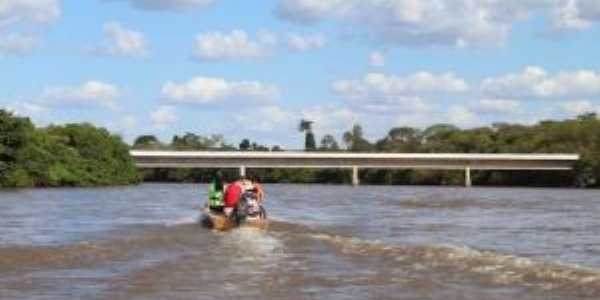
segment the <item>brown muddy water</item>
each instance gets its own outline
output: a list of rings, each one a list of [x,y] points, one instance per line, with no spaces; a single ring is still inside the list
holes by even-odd
[[[205,196],[205,186],[152,184],[125,188],[0,191],[0,299],[352,299],[600,299],[600,192],[583,190],[402,187],[372,187],[267,185],[267,208],[273,224],[266,231],[244,228],[226,232],[215,232],[202,228],[198,221],[199,211]]]

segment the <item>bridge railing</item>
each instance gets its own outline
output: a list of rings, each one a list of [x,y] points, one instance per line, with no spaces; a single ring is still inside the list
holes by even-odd
[[[130,153],[139,168],[239,168],[241,175],[245,175],[247,168],[335,168],[352,169],[353,177],[353,184],[358,185],[358,168],[394,169],[430,169],[465,170],[465,186],[471,186],[471,170],[570,170],[580,158],[578,154],[483,154],[445,153],[377,153],[325,152],[262,152],[240,151],[233,152],[169,151],[139,151],[135,150]]]

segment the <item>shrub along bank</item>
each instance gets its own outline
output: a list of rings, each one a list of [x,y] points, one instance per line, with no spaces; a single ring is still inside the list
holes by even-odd
[[[0,109],[0,187],[47,187],[70,186],[96,186],[123,185],[139,183],[141,179],[128,153],[129,147],[117,136],[110,133],[105,129],[96,127],[90,124],[70,124],[62,126],[51,126],[44,128],[36,128],[28,118],[16,116],[10,112]]]

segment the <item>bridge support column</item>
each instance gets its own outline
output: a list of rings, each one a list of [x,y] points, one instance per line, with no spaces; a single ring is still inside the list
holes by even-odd
[[[469,167],[465,168],[465,187],[469,188],[472,187],[471,173],[471,169],[472,168]]]
[[[360,180],[359,176],[358,167],[356,166],[355,165],[352,169],[352,185],[355,186],[355,187],[360,185]]]
[[[246,167],[244,166],[240,166],[240,168],[239,173],[240,177],[246,177]]]

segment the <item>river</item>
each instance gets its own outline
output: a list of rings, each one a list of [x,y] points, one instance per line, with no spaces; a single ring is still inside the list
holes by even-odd
[[[146,184],[132,187],[88,189],[45,189],[0,191],[0,299],[370,299],[600,299],[600,192],[592,190],[558,189],[415,187],[296,185],[267,185],[267,209],[272,222],[267,230],[242,228],[227,232],[212,232],[198,223],[199,211],[205,197],[206,186]]]

